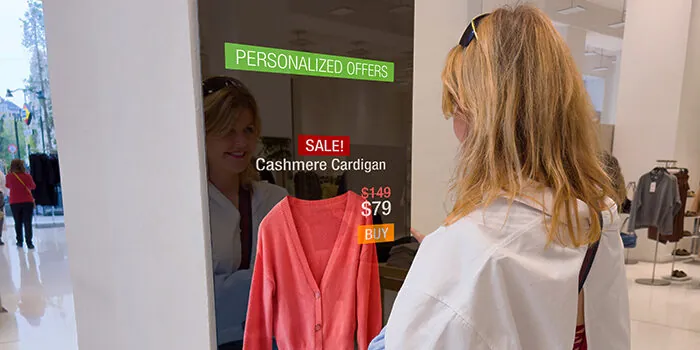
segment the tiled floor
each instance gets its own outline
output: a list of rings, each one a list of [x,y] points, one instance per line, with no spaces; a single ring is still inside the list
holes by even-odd
[[[700,288],[694,289],[700,279],[700,265],[692,265],[681,262],[675,265],[675,269],[682,269],[690,276],[695,278],[695,282],[675,283],[669,286],[648,286],[635,283],[634,278],[651,278],[652,265],[648,263],[642,263],[627,266],[628,281],[630,300],[632,324],[632,350],[650,350],[683,348],[692,349],[700,349]],[[671,263],[657,265],[657,276],[666,276],[671,274]]]
[[[0,350],[77,350],[74,311],[64,229],[37,229],[37,248],[34,252],[18,248],[10,244],[0,248],[0,293],[3,305],[10,313],[0,314]],[[633,350],[686,349],[700,349],[700,289],[692,289],[689,283],[678,284],[662,287],[653,287],[636,284],[633,279],[651,276],[651,264],[628,265],[629,290],[630,294],[633,338]],[[700,281],[700,266],[681,263],[676,266]],[[658,267],[658,275],[670,274],[671,264],[663,264]]]
[[[0,314],[0,350],[77,350],[76,328],[71,283],[69,274],[65,232],[63,228],[35,230],[35,237],[36,250],[18,249],[14,244],[14,235],[6,231],[3,235],[3,239],[7,244],[0,248],[0,293],[3,305],[9,312]]]

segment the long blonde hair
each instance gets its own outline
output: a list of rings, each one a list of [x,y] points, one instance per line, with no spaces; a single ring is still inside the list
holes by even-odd
[[[451,188],[456,202],[446,221],[448,225],[503,196],[511,199],[521,195],[528,184],[534,182],[551,189],[553,198],[551,212],[553,219],[547,231],[548,241],[577,247],[596,241],[600,236],[600,223],[597,215],[591,215],[590,229],[584,230],[576,208],[577,199],[584,201],[592,214],[604,209],[604,198],[614,192],[599,160],[593,108],[579,72],[566,44],[543,12],[529,5],[522,5],[512,8],[500,8],[481,20],[475,31],[478,36],[465,48],[457,44],[449,53],[443,73],[443,112],[449,117],[464,118],[469,129],[461,145],[457,167]]]
[[[235,124],[241,113],[247,110],[252,114],[255,131],[259,138],[261,131],[261,120],[257,103],[251,92],[239,81],[233,78],[221,77],[215,77],[209,79],[226,79],[235,82],[205,96],[203,101],[204,109],[205,135],[226,135],[233,131]],[[249,164],[245,170],[240,174],[240,182],[243,187],[249,190],[253,189],[252,182],[259,181],[259,175],[253,165]]]

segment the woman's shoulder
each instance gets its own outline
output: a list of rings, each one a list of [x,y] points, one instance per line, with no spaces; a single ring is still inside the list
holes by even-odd
[[[253,194],[254,198],[262,202],[270,203],[274,203],[273,206],[284,198],[288,195],[288,191],[284,188],[280,186],[264,181],[258,181],[253,183]]]

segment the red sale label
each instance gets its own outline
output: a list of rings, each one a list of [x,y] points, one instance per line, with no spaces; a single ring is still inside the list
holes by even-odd
[[[331,136],[309,135],[298,135],[298,154],[304,156],[350,156],[350,136]]]

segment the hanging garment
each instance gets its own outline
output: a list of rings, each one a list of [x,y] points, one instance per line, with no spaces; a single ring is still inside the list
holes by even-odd
[[[681,209],[676,212],[673,221],[673,226],[672,233],[668,235],[661,234],[658,238],[659,242],[664,243],[680,241],[683,237],[685,212]],[[688,183],[689,175],[687,171],[682,171],[675,174],[674,175],[677,181],[680,198],[680,208],[685,208],[687,200],[687,195],[690,188]],[[650,227],[648,231],[648,239],[657,240],[658,230],[656,227]]]
[[[58,185],[61,183],[60,174],[60,169],[59,165],[58,156],[57,154],[52,154],[48,156],[49,160],[50,174],[49,178],[49,182],[54,185]]]
[[[29,155],[30,165],[30,172],[37,186],[33,193],[37,205],[50,206],[56,206],[58,203],[58,199],[56,187],[60,181],[60,176],[58,175],[57,158],[55,162],[47,155],[42,153],[38,153]]]
[[[295,194],[296,198],[308,200],[318,200],[322,199],[322,189],[320,180],[319,176],[315,173],[310,171],[297,172],[294,176]]]
[[[633,201],[629,219],[628,226],[630,232],[640,228],[656,227],[660,229],[661,233],[669,235],[673,233],[673,227],[674,217],[681,207],[680,195],[676,177],[672,176],[664,168],[657,168],[640,177]]]
[[[362,217],[363,198],[352,192],[326,200],[308,201],[287,197],[270,212],[261,225],[258,242],[258,256],[255,262],[247,320],[245,327],[244,350],[270,350],[273,336],[280,349],[327,350],[354,350],[356,339],[359,349],[367,349],[369,342],[380,331],[382,324],[382,310],[376,249],[373,244],[358,244],[358,225],[372,225],[371,217]]]

